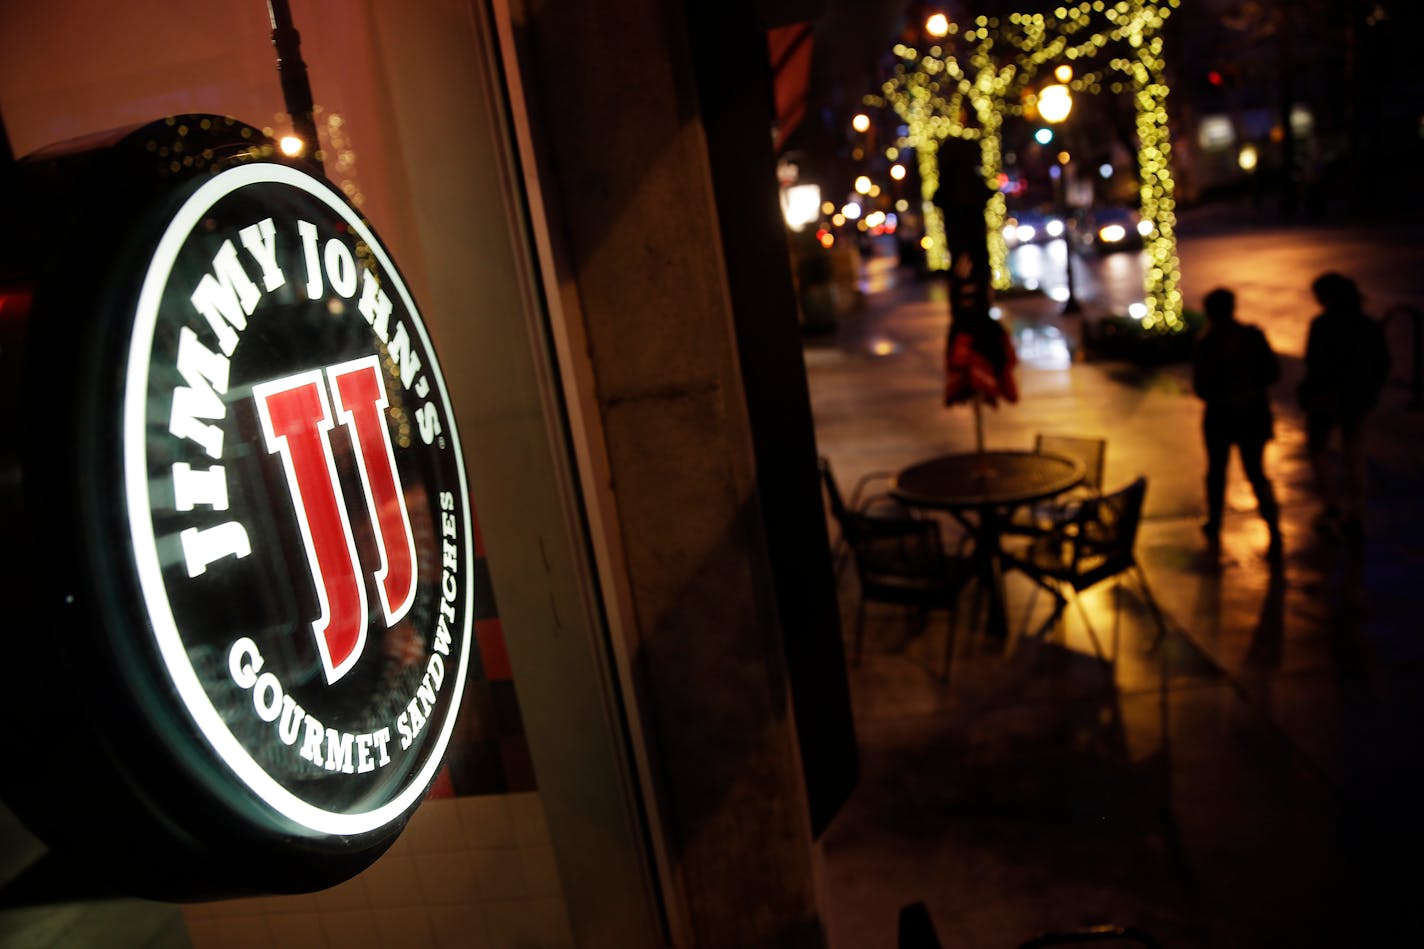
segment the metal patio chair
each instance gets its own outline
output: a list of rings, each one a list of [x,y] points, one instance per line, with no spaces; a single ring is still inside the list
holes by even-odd
[[[1135,558],[1134,547],[1147,485],[1147,478],[1141,477],[1118,491],[1082,501],[1071,518],[1034,539],[1024,551],[1004,553],[1005,569],[1018,569],[1055,597],[1055,609],[1034,636],[1041,637],[1060,620],[1069,598],[1075,602],[1100,660],[1107,661],[1098,636],[1077,594],[1107,579],[1118,579],[1129,572],[1135,574],[1145,602],[1157,622],[1160,639],[1166,632],[1165,619],[1153,596],[1146,577]],[[1121,604],[1115,605],[1113,661],[1116,657]],[[1032,600],[1024,622],[1032,611]]]
[[[1049,931],[1017,944],[1016,949],[1049,949],[1060,946],[1103,947],[1136,947],[1140,949],[1161,949],[1161,943],[1149,933],[1135,926],[1097,925],[1067,930]],[[943,945],[925,903],[918,901],[901,907],[897,927],[897,949],[942,949]]]
[[[856,570],[859,589],[852,650],[852,664],[858,665],[862,659],[866,605],[870,602],[905,606],[910,615],[922,617],[931,610],[944,609],[948,616],[948,630],[940,678],[947,681],[953,651],[959,594],[973,572],[963,543],[958,553],[947,553],[938,520],[917,517],[902,507],[867,498],[860,511],[851,508],[843,501],[827,460],[822,458],[821,471],[833,515],[840,527],[840,534]]]
[[[1101,925],[1072,930],[1045,933],[1019,944],[1017,949],[1048,949],[1061,946],[1105,947],[1109,945],[1136,947],[1140,949],[1161,949],[1161,943],[1149,933],[1136,927]]]

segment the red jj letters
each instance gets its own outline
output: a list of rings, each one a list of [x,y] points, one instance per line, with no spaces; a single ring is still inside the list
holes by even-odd
[[[378,358],[374,355],[320,370],[312,370],[253,386],[253,392],[268,451],[281,455],[321,610],[312,625],[328,682],[339,680],[359,659],[366,639],[367,606],[365,585],[328,435],[335,424],[345,425],[349,432],[381,561],[373,577],[388,628],[406,615],[415,598],[415,546],[385,419],[388,402]]]

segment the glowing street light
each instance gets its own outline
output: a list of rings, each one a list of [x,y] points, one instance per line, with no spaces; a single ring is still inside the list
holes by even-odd
[[[937,38],[942,38],[949,34],[949,21],[945,14],[941,13],[934,13],[926,20],[925,27],[926,32],[931,36]]]
[[[1040,115],[1049,123],[1056,124],[1060,123],[1066,119],[1070,113],[1073,105],[1071,93],[1067,85],[1059,84],[1052,84],[1043,88],[1038,95],[1037,107]]]
[[[890,177],[896,181],[903,180],[906,176],[906,170],[904,166],[898,163],[891,166],[889,170]]]
[[[854,184],[854,189],[858,194],[867,195],[871,192],[872,187],[872,183],[867,176],[861,175],[856,178]]]
[[[281,152],[288,157],[297,157],[303,154],[305,147],[305,143],[302,138],[294,135],[284,135],[279,140],[278,145]]]
[[[868,115],[864,113],[857,113],[852,119],[852,126],[855,131],[861,133],[868,131],[870,124],[870,119]]]

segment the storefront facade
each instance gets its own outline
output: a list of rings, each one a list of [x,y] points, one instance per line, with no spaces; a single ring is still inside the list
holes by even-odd
[[[442,366],[473,506],[471,552],[477,575],[469,670],[446,761],[426,801],[387,853],[354,879],[315,893],[197,902],[182,908],[182,936],[195,946],[252,945],[817,945],[820,941],[814,836],[854,781],[854,758],[790,285],[758,271],[764,220],[735,221],[736,209],[763,203],[732,198],[728,178],[763,161],[734,120],[760,85],[759,73],[719,63],[711,48],[740,42],[764,54],[765,5],[750,4],[710,26],[676,4],[485,3],[445,0],[393,5],[310,0],[291,4],[312,88],[324,173],[375,228],[409,284]],[[74,1],[5,11],[0,37],[0,107],[14,154],[176,114],[232,116],[276,138],[291,131],[263,4],[225,0],[193,9]],[[16,827],[6,880],[24,883],[41,851]],[[34,410],[35,396],[18,392],[16,413]],[[763,181],[774,223],[774,178]]]

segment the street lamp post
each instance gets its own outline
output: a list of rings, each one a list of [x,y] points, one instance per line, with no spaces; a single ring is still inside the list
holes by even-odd
[[[1065,249],[1065,269],[1067,297],[1061,312],[1066,315],[1081,313],[1081,306],[1076,296],[1072,262],[1073,248],[1072,236],[1077,226],[1066,198],[1067,182],[1068,152],[1059,152],[1058,163],[1055,167],[1057,182],[1056,194],[1060,212],[1064,221],[1064,225],[1062,237]]]
[[[1062,312],[1066,315],[1077,314],[1082,310],[1075,294],[1072,259],[1074,224],[1067,201],[1067,174],[1069,154],[1066,150],[1059,153],[1058,161],[1053,170],[1056,184],[1055,194],[1059,209],[1064,219],[1063,237],[1065,253],[1065,266],[1067,297]],[[1037,108],[1043,119],[1054,125],[1062,124],[1072,110],[1072,98],[1070,89],[1065,83],[1071,79],[1072,74],[1071,67],[1064,65],[1057,68],[1055,75],[1061,82],[1046,86],[1039,92]]]

